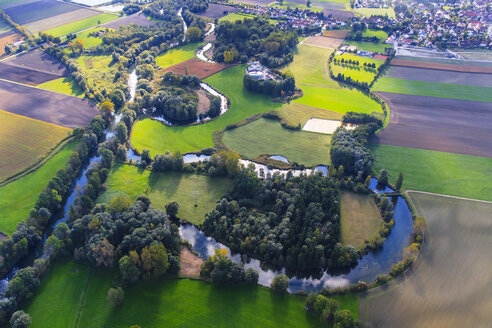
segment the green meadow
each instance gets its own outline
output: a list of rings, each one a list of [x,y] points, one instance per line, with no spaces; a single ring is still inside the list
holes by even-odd
[[[492,165],[492,159],[483,157],[456,154],[386,145],[372,145],[375,160],[373,170],[378,173],[383,168],[388,170],[390,182],[395,183],[399,173],[403,172],[404,176],[403,185],[404,189],[424,191],[448,195],[492,201],[492,176],[490,172]]]
[[[178,217],[195,224],[200,224],[204,221],[205,214],[215,208],[216,201],[228,192],[232,185],[232,181],[227,178],[213,178],[208,176],[195,174],[187,174],[174,172],[162,173],[154,173],[148,170],[133,166],[119,164],[114,166],[106,183],[107,189],[99,198],[96,202],[109,204],[110,200],[117,195],[123,194],[129,197],[133,201],[141,194],[147,195],[155,208],[164,210],[166,204],[173,201],[177,201],[179,205]],[[195,202],[195,191],[197,191],[197,207],[194,206]]]
[[[356,8],[353,10],[356,15],[367,16],[365,17],[376,16],[384,16],[386,15],[391,18],[395,18],[395,13],[393,8]]]
[[[65,167],[67,161],[76,145],[76,142],[71,142],[66,146],[57,154],[37,170],[20,179],[0,188],[0,219],[0,231],[9,234],[15,231],[17,224],[27,218],[30,210],[35,204],[39,194],[47,185],[49,181],[56,173],[60,169]]]
[[[345,63],[337,62],[336,65],[333,61],[330,63],[333,74],[336,76],[340,73],[347,77],[350,77],[355,80],[361,82],[365,82],[369,84],[373,81],[376,76],[378,68],[383,64],[383,60],[374,59],[355,55],[347,53],[343,53],[342,55],[337,55],[333,58],[341,61],[343,59]],[[374,68],[365,67],[363,63],[370,64],[374,64],[377,66]],[[351,60],[353,62],[358,61],[359,65],[352,64],[348,64],[348,60]]]
[[[139,283],[125,289],[125,297],[122,305],[116,308],[106,300],[107,291],[111,286],[115,274],[110,271],[103,271],[99,269],[89,270],[87,265],[71,262],[59,261],[42,280],[41,286],[37,291],[33,299],[24,309],[33,317],[31,328],[44,327],[74,327],[78,317],[77,327],[107,328],[127,328],[132,325],[138,325],[142,327],[290,327],[327,327],[316,315],[304,310],[305,297],[290,295],[280,295],[263,286],[243,286],[221,287],[197,280],[167,278]],[[356,318],[358,314],[358,300],[356,295],[336,297],[342,309],[350,309]]]
[[[456,99],[464,100],[488,102],[492,102],[492,88],[488,87],[462,85],[442,83],[428,82],[410,80],[398,79],[384,77],[377,80],[374,84],[372,90],[378,91],[407,94],[414,95]]]
[[[344,42],[350,44],[348,45],[356,46],[358,50],[362,50],[372,52],[380,53],[384,54],[385,52],[385,48],[392,48],[392,46],[388,44],[381,43],[375,42],[355,41],[349,40],[351,41],[346,41]]]
[[[290,130],[283,128],[279,122],[262,118],[235,129],[225,131],[223,138],[224,144],[231,149],[252,160],[262,154],[277,155],[285,156],[289,161],[307,165],[330,164],[330,148],[331,136],[329,135],[307,132]]]
[[[85,96],[84,92],[80,88],[72,77],[64,77],[53,80],[37,85],[37,87],[43,89],[61,93],[74,96],[83,98]]]
[[[44,31],[48,34],[58,37],[65,36],[71,33],[74,33],[98,25],[109,22],[120,17],[113,14],[104,13],[99,15],[91,17],[77,21],[48,30]]]
[[[193,43],[187,44],[170,50],[165,53],[160,55],[156,57],[156,64],[162,68],[166,68],[180,63],[195,57],[195,53],[201,43]]]

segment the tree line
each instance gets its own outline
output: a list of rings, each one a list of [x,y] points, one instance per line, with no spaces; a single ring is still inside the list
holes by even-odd
[[[278,75],[279,80],[269,79],[256,79],[246,73],[243,79],[244,87],[248,90],[255,92],[262,93],[276,97],[292,95],[295,91],[296,88],[294,76],[291,74],[286,74]]]

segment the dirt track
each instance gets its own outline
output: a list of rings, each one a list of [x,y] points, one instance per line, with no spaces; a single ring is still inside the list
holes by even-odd
[[[461,65],[446,64],[440,63],[419,61],[415,61],[399,59],[393,59],[390,64],[393,66],[401,66],[408,67],[423,68],[441,70],[460,72],[479,73],[488,73],[492,74],[492,67],[481,66]]]
[[[0,81],[0,97],[2,110],[66,127],[71,128],[82,127],[89,123],[92,118],[100,113],[95,105],[86,100],[17,84],[5,81]]]
[[[377,92],[389,105],[391,113],[389,126],[374,137],[373,142],[390,145],[439,151],[461,154],[480,156],[492,158],[492,103],[459,100],[399,94],[393,93]]]
[[[194,58],[184,62],[168,67],[162,71],[164,72],[171,71],[176,74],[186,75],[186,67],[189,75],[195,75],[202,79],[206,78],[219,72],[229,67],[234,66],[228,64],[210,63],[201,61],[198,59]]]

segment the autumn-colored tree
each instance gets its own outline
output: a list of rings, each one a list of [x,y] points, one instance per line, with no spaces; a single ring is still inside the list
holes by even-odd
[[[190,42],[196,42],[200,40],[201,38],[201,30],[197,27],[190,27],[186,32],[186,40],[188,40]]]
[[[124,195],[116,195],[110,202],[110,209],[114,212],[120,213],[120,214],[127,210],[131,205],[131,201],[129,197]]]
[[[111,119],[112,114],[114,110],[114,105],[111,101],[107,100],[103,102],[100,107],[101,114],[104,119],[108,121]]]
[[[93,256],[97,266],[102,266],[111,267],[113,263],[114,251],[114,247],[105,237],[101,242],[93,246],[92,249]]]

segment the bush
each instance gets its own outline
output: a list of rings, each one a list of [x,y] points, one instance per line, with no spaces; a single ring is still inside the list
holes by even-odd
[[[256,270],[252,268],[248,268],[245,272],[244,278],[247,283],[252,284],[257,284],[259,277],[259,275],[257,271]]]
[[[286,275],[282,274],[278,274],[280,275],[275,276],[270,286],[275,292],[282,293],[287,293],[287,291],[289,284],[289,279]]]
[[[21,310],[14,312],[11,318],[10,323],[12,327],[13,328],[26,328],[30,326],[31,324],[31,319],[30,315]]]
[[[356,321],[349,310],[339,310],[334,313],[334,323],[333,327],[336,328],[355,328],[357,327],[357,323]]]
[[[122,304],[124,296],[124,292],[122,288],[121,287],[117,287],[115,288],[110,288],[108,291],[107,296],[107,300],[112,304],[115,306],[119,306]]]

